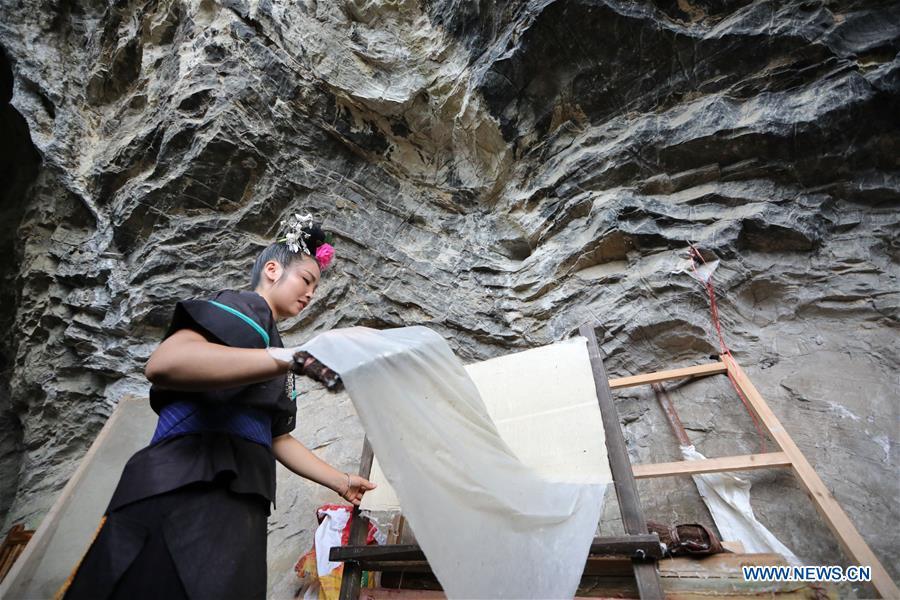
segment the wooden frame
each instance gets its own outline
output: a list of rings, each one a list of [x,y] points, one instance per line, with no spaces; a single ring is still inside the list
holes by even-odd
[[[731,355],[721,355],[721,362],[612,380],[609,386],[614,389],[678,379],[723,373],[728,374],[746,398],[763,427],[779,446],[779,451],[757,454],[714,458],[702,460],[636,465],[632,467],[635,478],[644,478],[759,469],[789,467],[800,481],[816,508],[838,540],[843,550],[858,565],[870,566],[872,570],[872,584],[881,597],[887,599],[900,598],[900,590],[802,453],[743,370]]]
[[[846,553],[856,564],[870,566],[872,570],[872,585],[883,599],[900,598],[900,590],[762,397],[733,357],[723,354],[719,362],[614,379],[606,378],[593,329],[584,325],[578,332],[588,339],[588,347],[599,401],[601,405],[613,477],[628,537],[619,541],[629,540],[636,543],[647,533],[634,486],[635,479],[771,468],[791,468]],[[625,453],[625,464],[631,468],[628,476],[622,474],[621,455],[624,450],[624,440],[609,390],[705,376],[728,374],[747,399],[754,412],[768,433],[778,444],[780,450],[766,453],[651,464],[631,465]],[[365,518],[354,518],[351,530],[349,547],[332,549],[331,560],[345,560],[345,564],[340,596],[341,600],[354,600],[359,597],[359,584],[362,565],[373,567],[398,564],[397,558],[406,564],[421,563],[424,558],[417,546],[403,546],[391,549],[400,554],[370,549],[363,545],[367,524]],[[641,598],[663,598],[655,562],[634,560],[633,566]],[[372,450],[366,439],[359,474],[368,478],[372,462]],[[604,541],[613,538],[596,538],[592,550]],[[621,552],[633,551],[637,548],[619,547]],[[621,448],[618,441],[609,441],[621,437]],[[353,517],[360,516],[356,509]]]
[[[1,583],[25,548],[27,544],[34,534],[33,530],[26,530],[23,524],[17,524],[12,527],[7,534],[0,548],[0,581]]]
[[[76,490],[87,477],[91,465],[107,438],[111,436],[116,425],[122,417],[123,411],[118,407],[125,407],[124,403],[133,401],[135,397],[126,395],[103,426],[51,508],[43,518],[36,531],[0,584],[0,599],[21,593],[21,586],[33,578],[39,562],[36,557],[40,557],[47,549],[64,515],[72,503]],[[97,516],[98,521],[102,513]]]
[[[588,341],[588,351],[597,398],[600,405],[610,465],[626,536],[594,538],[589,556],[606,556],[624,558],[631,561],[639,595],[642,600],[663,600],[664,596],[657,567],[657,561],[662,555],[658,534],[648,532],[638,497],[636,486],[621,427],[612,398],[609,380],[604,367],[593,328],[589,326],[582,326],[579,331]],[[368,522],[356,508],[353,514],[348,546],[331,548],[329,560],[344,562],[339,600],[357,600],[360,595],[360,578],[362,570],[382,570],[399,567],[421,569],[428,568],[425,556],[418,545],[392,545],[373,547],[364,545]],[[373,460],[372,448],[366,438],[361,458],[359,475],[368,478]],[[676,371],[679,377],[720,372],[702,367]]]

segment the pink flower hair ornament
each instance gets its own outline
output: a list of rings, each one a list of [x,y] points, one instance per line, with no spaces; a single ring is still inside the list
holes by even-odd
[[[335,254],[334,248],[331,244],[326,242],[319,246],[316,251],[315,258],[319,265],[320,269],[324,271],[332,261]]]

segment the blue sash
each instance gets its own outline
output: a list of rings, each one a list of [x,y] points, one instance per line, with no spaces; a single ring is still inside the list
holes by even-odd
[[[157,426],[150,445],[171,437],[184,434],[209,431],[229,433],[272,448],[271,421],[271,414],[264,410],[233,404],[213,404],[185,401],[177,401],[164,406],[160,412]],[[208,303],[239,318],[254,329],[261,337],[267,347],[270,342],[269,335],[256,321],[230,306],[211,300]]]
[[[150,445],[171,437],[184,434],[210,431],[229,433],[271,448],[272,444],[271,425],[271,416],[269,412],[251,407],[229,404],[203,404],[187,401],[179,401],[167,405],[161,410],[156,428]]]

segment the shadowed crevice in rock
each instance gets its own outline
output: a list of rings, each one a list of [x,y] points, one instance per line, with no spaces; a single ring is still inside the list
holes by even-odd
[[[17,229],[29,198],[28,189],[40,167],[40,156],[31,141],[26,121],[10,103],[13,95],[13,67],[5,49],[0,45],[0,141],[0,183],[0,220],[4,225],[0,230],[0,331],[4,332],[0,347],[0,481],[4,482],[0,495],[0,524],[4,521],[7,511],[15,496],[23,449],[23,427],[12,405],[12,398],[16,396],[9,385],[20,340],[13,327],[19,302],[17,279],[19,274],[20,260],[17,236]]]

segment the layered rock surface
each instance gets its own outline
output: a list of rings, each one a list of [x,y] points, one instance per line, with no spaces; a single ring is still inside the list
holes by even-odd
[[[147,392],[142,367],[166,327],[175,300],[226,287],[247,287],[249,266],[288,212],[311,210],[336,233],[339,261],[309,308],[283,328],[290,343],[334,327],[427,324],[444,335],[465,362],[553,342],[593,320],[614,376],[703,362],[718,351],[704,289],[688,275],[686,247],[692,243],[723,262],[714,275],[725,336],[737,357],[883,562],[898,577],[898,384],[898,228],[900,196],[900,10],[891,2],[655,2],[250,1],[58,2],[23,0],[0,7],[0,39],[14,74],[14,95],[3,99],[2,305],[4,386],[0,394],[0,519],[37,525],[122,394]],[[710,457],[760,451],[753,424],[725,379],[690,384],[672,393],[698,449]],[[788,472],[753,473],[756,513],[796,553],[817,565],[840,561],[838,547]],[[286,577],[269,579],[274,594],[289,593],[292,561],[311,543],[314,506],[332,496],[282,473],[279,507],[271,523],[270,560]],[[346,469],[353,468],[363,436],[348,401],[314,389],[302,397],[297,437]],[[678,448],[649,389],[617,394],[634,461],[675,460]],[[660,520],[710,520],[689,478],[641,484],[647,514]]]

